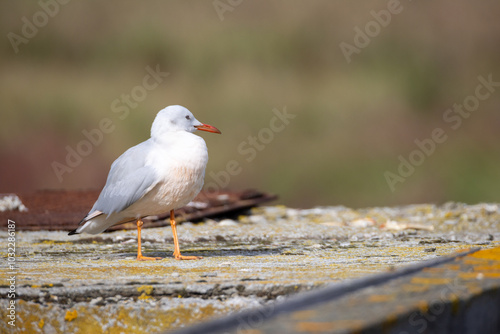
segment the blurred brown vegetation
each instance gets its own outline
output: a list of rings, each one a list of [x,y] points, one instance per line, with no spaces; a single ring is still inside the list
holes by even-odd
[[[213,181],[210,172],[217,173],[225,169],[228,161],[237,160],[242,172],[230,178],[229,189],[256,188],[280,194],[282,203],[298,207],[329,205],[367,206],[455,200],[467,202],[498,201],[500,178],[500,88],[487,99],[454,131],[443,120],[444,111],[474,93],[480,75],[500,82],[500,2],[401,1],[402,10],[348,63],[339,46],[343,42],[354,44],[355,27],[362,29],[374,18],[370,12],[386,9],[389,1],[356,2],[320,1],[244,1],[219,17],[212,1],[115,1],[73,1],[59,7],[57,13],[15,52],[7,34],[22,35],[23,17],[32,22],[34,14],[42,10],[40,3],[32,1],[1,1],[0,6],[0,30],[3,37],[0,47],[0,105],[2,116],[0,139],[0,193],[50,188],[99,188],[103,186],[111,162],[128,148],[148,138],[151,123],[156,113],[166,105],[181,104],[190,109],[200,121],[216,126],[224,132],[222,136],[202,134],[209,147],[210,157],[206,182]],[[416,148],[414,140],[428,138],[437,127],[445,129],[448,138],[407,178],[391,191],[383,174],[387,171],[397,173],[400,155],[407,157]],[[103,118],[111,119],[115,127],[60,183],[52,167],[54,160],[64,164],[68,146],[74,149],[85,138],[82,131],[97,128]],[[142,100],[123,121],[112,110],[111,103],[142,83],[147,66],[169,72],[169,76]],[[297,116],[249,161],[237,147],[270,125],[274,108],[282,110],[286,107],[287,112]]]

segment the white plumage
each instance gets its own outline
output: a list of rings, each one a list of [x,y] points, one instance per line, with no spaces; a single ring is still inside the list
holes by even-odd
[[[169,106],[159,112],[154,120],[151,131],[151,138],[129,149],[113,162],[111,167],[106,184],[94,206],[82,221],[79,227],[69,234],[83,233],[97,234],[116,224],[139,220],[146,216],[164,213],[185,206],[198,194],[203,185],[206,165],[208,160],[207,148],[204,140],[192,132],[199,130],[220,133],[215,127],[199,122],[188,109],[181,106]]]

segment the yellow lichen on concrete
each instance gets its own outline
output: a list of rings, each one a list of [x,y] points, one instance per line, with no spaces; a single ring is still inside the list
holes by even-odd
[[[151,295],[154,289],[153,286],[149,285],[144,285],[137,288],[138,293],[139,292],[142,292],[148,295]]]
[[[430,288],[430,286],[426,285],[405,284],[402,285],[402,290],[413,293],[421,293],[429,290]]]
[[[180,234],[188,237],[183,243],[183,253],[204,256],[202,261],[175,261],[162,241],[169,240],[159,229],[149,231],[145,237],[157,235],[144,243],[144,255],[165,257],[162,261],[146,262],[136,261],[135,232],[116,232],[101,235],[99,242],[84,236],[68,238],[60,233],[43,235],[20,232],[20,254],[25,254],[27,261],[20,261],[21,269],[15,282],[30,302],[18,301],[19,328],[24,332],[39,333],[44,331],[92,333],[96,332],[119,333],[157,332],[183,326],[237,309],[246,307],[244,299],[249,292],[251,301],[276,298],[274,293],[285,294],[339,281],[396,269],[408,264],[448,255],[470,247],[496,247],[500,246],[483,238],[475,243],[474,234],[471,242],[459,241],[449,241],[446,235],[432,234],[422,231],[406,236],[406,231],[388,234],[377,227],[357,228],[343,224],[336,226],[317,224],[340,220],[351,221],[356,218],[311,215],[311,221],[299,221],[276,222],[274,218],[264,217],[268,221],[264,224],[251,222],[237,226],[219,226],[216,222],[182,227],[190,232]],[[413,281],[406,280],[402,291],[388,290],[363,298],[362,303],[399,303],[399,292],[415,301],[425,292],[448,291],[459,281],[466,284],[471,292],[480,290],[482,279],[497,277],[500,265],[497,250],[478,252],[441,266],[423,270]],[[451,272],[460,272],[462,263],[475,266],[457,278],[449,279]],[[72,320],[65,319],[68,310],[77,313]],[[295,319],[304,322],[311,321],[302,314],[303,318]],[[281,216],[287,214],[284,209],[275,215]],[[343,323],[353,329],[352,322]],[[221,293],[223,298],[217,299],[216,293]],[[372,216],[364,212],[359,217]],[[335,322],[337,328],[343,322]],[[86,294],[90,286],[92,293]],[[233,305],[230,300],[236,296]],[[386,324],[391,325],[391,317]],[[458,298],[455,307],[459,307]]]
[[[491,271],[496,272],[500,272],[500,264],[494,264],[490,265],[477,265],[473,267],[474,271],[478,272],[482,272],[486,271],[491,272]]]
[[[17,318],[16,329],[22,333],[45,333],[49,327],[55,329],[55,333],[131,333],[158,332],[178,327],[184,324],[191,323],[217,315],[222,315],[233,310],[222,308],[216,308],[211,305],[196,305],[192,307],[180,305],[166,311],[156,307],[148,307],[138,308],[125,304],[110,304],[102,306],[85,306],[81,304],[69,310],[65,309],[60,305],[53,303],[44,306],[34,302],[27,302],[20,300],[17,306]],[[197,311],[193,312],[194,307]]]
[[[469,265],[481,265],[485,263],[483,259],[472,257],[467,257],[462,260],[464,264]]]
[[[450,271],[456,271],[460,270],[460,265],[452,264],[445,264],[438,267],[435,267],[425,268],[422,270],[423,272],[432,273],[438,273]]]
[[[140,300],[146,300],[151,298],[151,295],[154,289],[151,285],[144,285],[137,288],[138,293],[139,292],[143,292],[142,293],[138,298]]]
[[[491,260],[500,262],[500,246],[499,248],[495,248],[491,249],[481,250],[470,255],[468,256],[474,258],[486,260]]]
[[[152,298],[151,296],[146,294],[144,292],[137,298],[140,300],[147,300]]]
[[[448,278],[437,278],[417,277],[412,277],[411,281],[409,282],[412,284],[431,285],[444,285],[452,283],[452,279]]]
[[[468,280],[481,280],[485,278],[500,278],[500,273],[493,272],[463,272],[458,274],[458,275],[461,279]]]
[[[330,331],[334,328],[336,328],[336,323],[334,322],[317,322],[307,321],[309,322],[301,321],[303,322],[298,322],[296,325],[296,330],[307,333],[320,333]]]
[[[396,296],[394,295],[384,295],[372,294],[374,295],[370,295],[368,299],[368,302],[375,303],[380,303],[392,301],[394,300]]]
[[[79,313],[75,310],[68,310],[66,313],[64,320],[65,318],[65,320],[70,322],[77,318],[78,314]]]
[[[315,310],[300,310],[302,311],[297,311],[292,313],[291,316],[292,319],[297,320],[304,320],[309,319],[314,316],[318,312]]]
[[[322,321],[306,321],[296,322],[295,329],[300,332],[309,333],[313,334],[316,333],[321,333],[330,332],[336,330],[338,331],[345,330],[355,331],[361,328],[363,323],[361,320],[338,320],[334,321],[330,321],[326,322]]]

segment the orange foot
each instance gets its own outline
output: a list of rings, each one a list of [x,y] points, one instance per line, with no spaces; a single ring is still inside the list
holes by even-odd
[[[176,260],[197,260],[202,259],[202,257],[196,256],[184,256],[179,253],[174,253],[173,256],[174,256]]]
[[[154,260],[160,260],[163,258],[159,257],[147,257],[140,255],[138,255],[137,258],[137,260],[141,261]]]

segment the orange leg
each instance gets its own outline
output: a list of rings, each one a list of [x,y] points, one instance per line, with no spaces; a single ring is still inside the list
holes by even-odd
[[[160,257],[145,257],[142,255],[141,242],[141,228],[143,225],[143,223],[141,219],[138,219],[137,221],[138,239],[138,251],[137,260],[159,260],[162,258]]]
[[[180,250],[177,233],[176,228],[176,224],[174,214],[174,210],[170,210],[170,221],[172,229],[174,241],[174,251],[173,256],[178,260],[195,260],[200,259],[203,257],[193,256],[185,256],[181,255]]]

